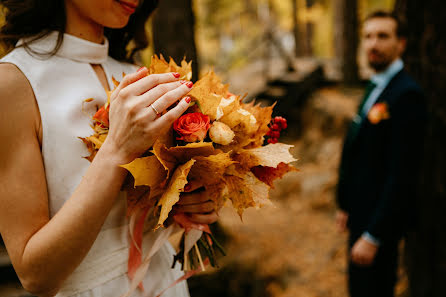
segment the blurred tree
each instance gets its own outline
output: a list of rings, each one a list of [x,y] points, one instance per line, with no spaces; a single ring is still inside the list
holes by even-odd
[[[198,77],[198,60],[195,39],[195,18],[192,6],[192,0],[163,0],[159,2],[159,6],[154,16],[153,23],[153,34],[154,52],[157,54],[163,54],[166,58],[171,57],[178,63],[185,57],[189,60],[192,60],[193,80],[196,81]]]
[[[420,200],[417,208],[419,219],[416,231],[409,238],[407,242],[407,254],[412,297],[438,297],[446,295],[446,215],[446,112],[446,39],[446,19],[442,13],[446,8],[446,2],[435,0],[414,1],[408,0],[397,0],[394,10],[408,21],[408,46],[405,58],[407,68],[422,85],[425,91],[429,109],[429,119],[427,137],[425,144],[426,150],[423,159],[422,177],[420,181]]]
[[[298,0],[292,0],[292,6],[293,12],[292,10],[293,25],[293,29],[295,44],[295,49],[294,47],[295,52],[296,53],[294,53],[296,57],[300,56],[302,51],[299,43],[300,39],[299,27],[298,16]]]
[[[336,56],[340,58],[341,70],[344,82],[348,84],[354,84],[359,81],[357,55],[359,38],[358,28],[359,26],[358,17],[358,5],[357,0],[335,0],[334,10],[335,8],[335,38]]]

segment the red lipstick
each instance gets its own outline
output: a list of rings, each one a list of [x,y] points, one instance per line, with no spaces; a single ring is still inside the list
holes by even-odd
[[[121,0],[117,1],[119,2],[121,6],[127,13],[132,14],[133,14],[138,6],[138,4],[136,3],[125,1],[119,1]]]

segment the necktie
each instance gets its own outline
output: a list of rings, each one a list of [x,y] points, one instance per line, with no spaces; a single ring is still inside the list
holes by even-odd
[[[350,128],[348,132],[346,142],[350,144],[356,136],[358,132],[361,125],[363,119],[361,118],[365,115],[362,114],[362,110],[370,95],[376,86],[376,84],[371,81],[370,80],[367,84],[363,98],[358,108],[358,112],[350,126]]]
[[[357,115],[361,116],[362,118],[362,110],[370,95],[377,85],[371,81],[368,81],[362,101],[359,106],[358,109]]]

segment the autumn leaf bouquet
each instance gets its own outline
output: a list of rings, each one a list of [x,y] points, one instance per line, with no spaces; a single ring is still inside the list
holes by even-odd
[[[204,267],[207,262],[216,266],[216,252],[224,253],[222,248],[215,239],[207,225],[191,223],[186,214],[173,212],[174,205],[180,201],[182,193],[189,190],[191,184],[198,185],[214,203],[217,211],[228,202],[241,216],[245,209],[251,207],[257,208],[271,204],[269,193],[274,181],[288,172],[297,170],[289,164],[295,160],[288,150],[293,146],[277,142],[281,130],[287,127],[286,119],[280,117],[272,118],[273,106],[264,107],[250,103],[244,103],[241,96],[231,94],[218,76],[214,72],[210,72],[197,81],[188,95],[192,100],[190,107],[180,118],[175,121],[170,131],[157,140],[149,151],[129,164],[122,165],[131,173],[123,188],[127,193],[127,201],[131,240],[129,263],[129,275],[132,279],[146,262],[142,260],[141,241],[144,224],[155,230],[163,229],[170,230],[179,226],[185,230],[180,246],[180,251],[175,257],[175,261],[179,261],[184,271],[193,271]],[[82,139],[91,152],[90,161],[106,138],[108,129],[108,103],[93,116],[94,135]],[[172,72],[179,72],[182,79],[191,79],[191,64],[184,61],[179,66],[171,59],[169,63],[162,57],[153,56],[148,74]]]

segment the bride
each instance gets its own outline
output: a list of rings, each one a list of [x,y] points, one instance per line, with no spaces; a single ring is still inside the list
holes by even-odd
[[[133,56],[126,51],[131,40],[135,50],[145,46],[144,37],[134,35],[156,6],[156,0],[63,0],[24,1],[20,0],[2,0],[6,22],[0,32],[1,41],[11,49],[0,61],[0,134],[3,142],[0,148],[0,232],[16,272],[24,288],[36,296],[77,296],[81,297],[120,296],[129,290],[130,282],[127,276],[128,242],[125,196],[120,190],[127,172],[118,165],[129,163],[148,149],[189,106],[190,98],[186,96],[193,84],[180,82],[177,72],[147,76],[149,70],[123,62]],[[82,112],[83,99],[96,98],[86,106],[86,113],[92,114],[107,101],[106,91],[113,85],[112,76],[122,81],[111,96],[110,127],[108,136],[92,163],[83,158],[88,152],[79,138],[91,135],[90,118]],[[167,242],[153,258],[143,283],[145,291],[136,290],[132,296],[154,296],[183,275],[178,268],[171,269],[173,249]],[[203,192],[195,192],[183,196],[177,211],[186,213],[192,221],[199,223],[213,223],[217,218],[214,207]],[[187,285],[183,282],[168,290],[163,296],[189,296]],[[153,244],[154,232],[144,234],[143,248],[149,248]],[[176,106],[163,115],[158,115],[176,102]],[[122,79],[122,72],[129,74]]]

